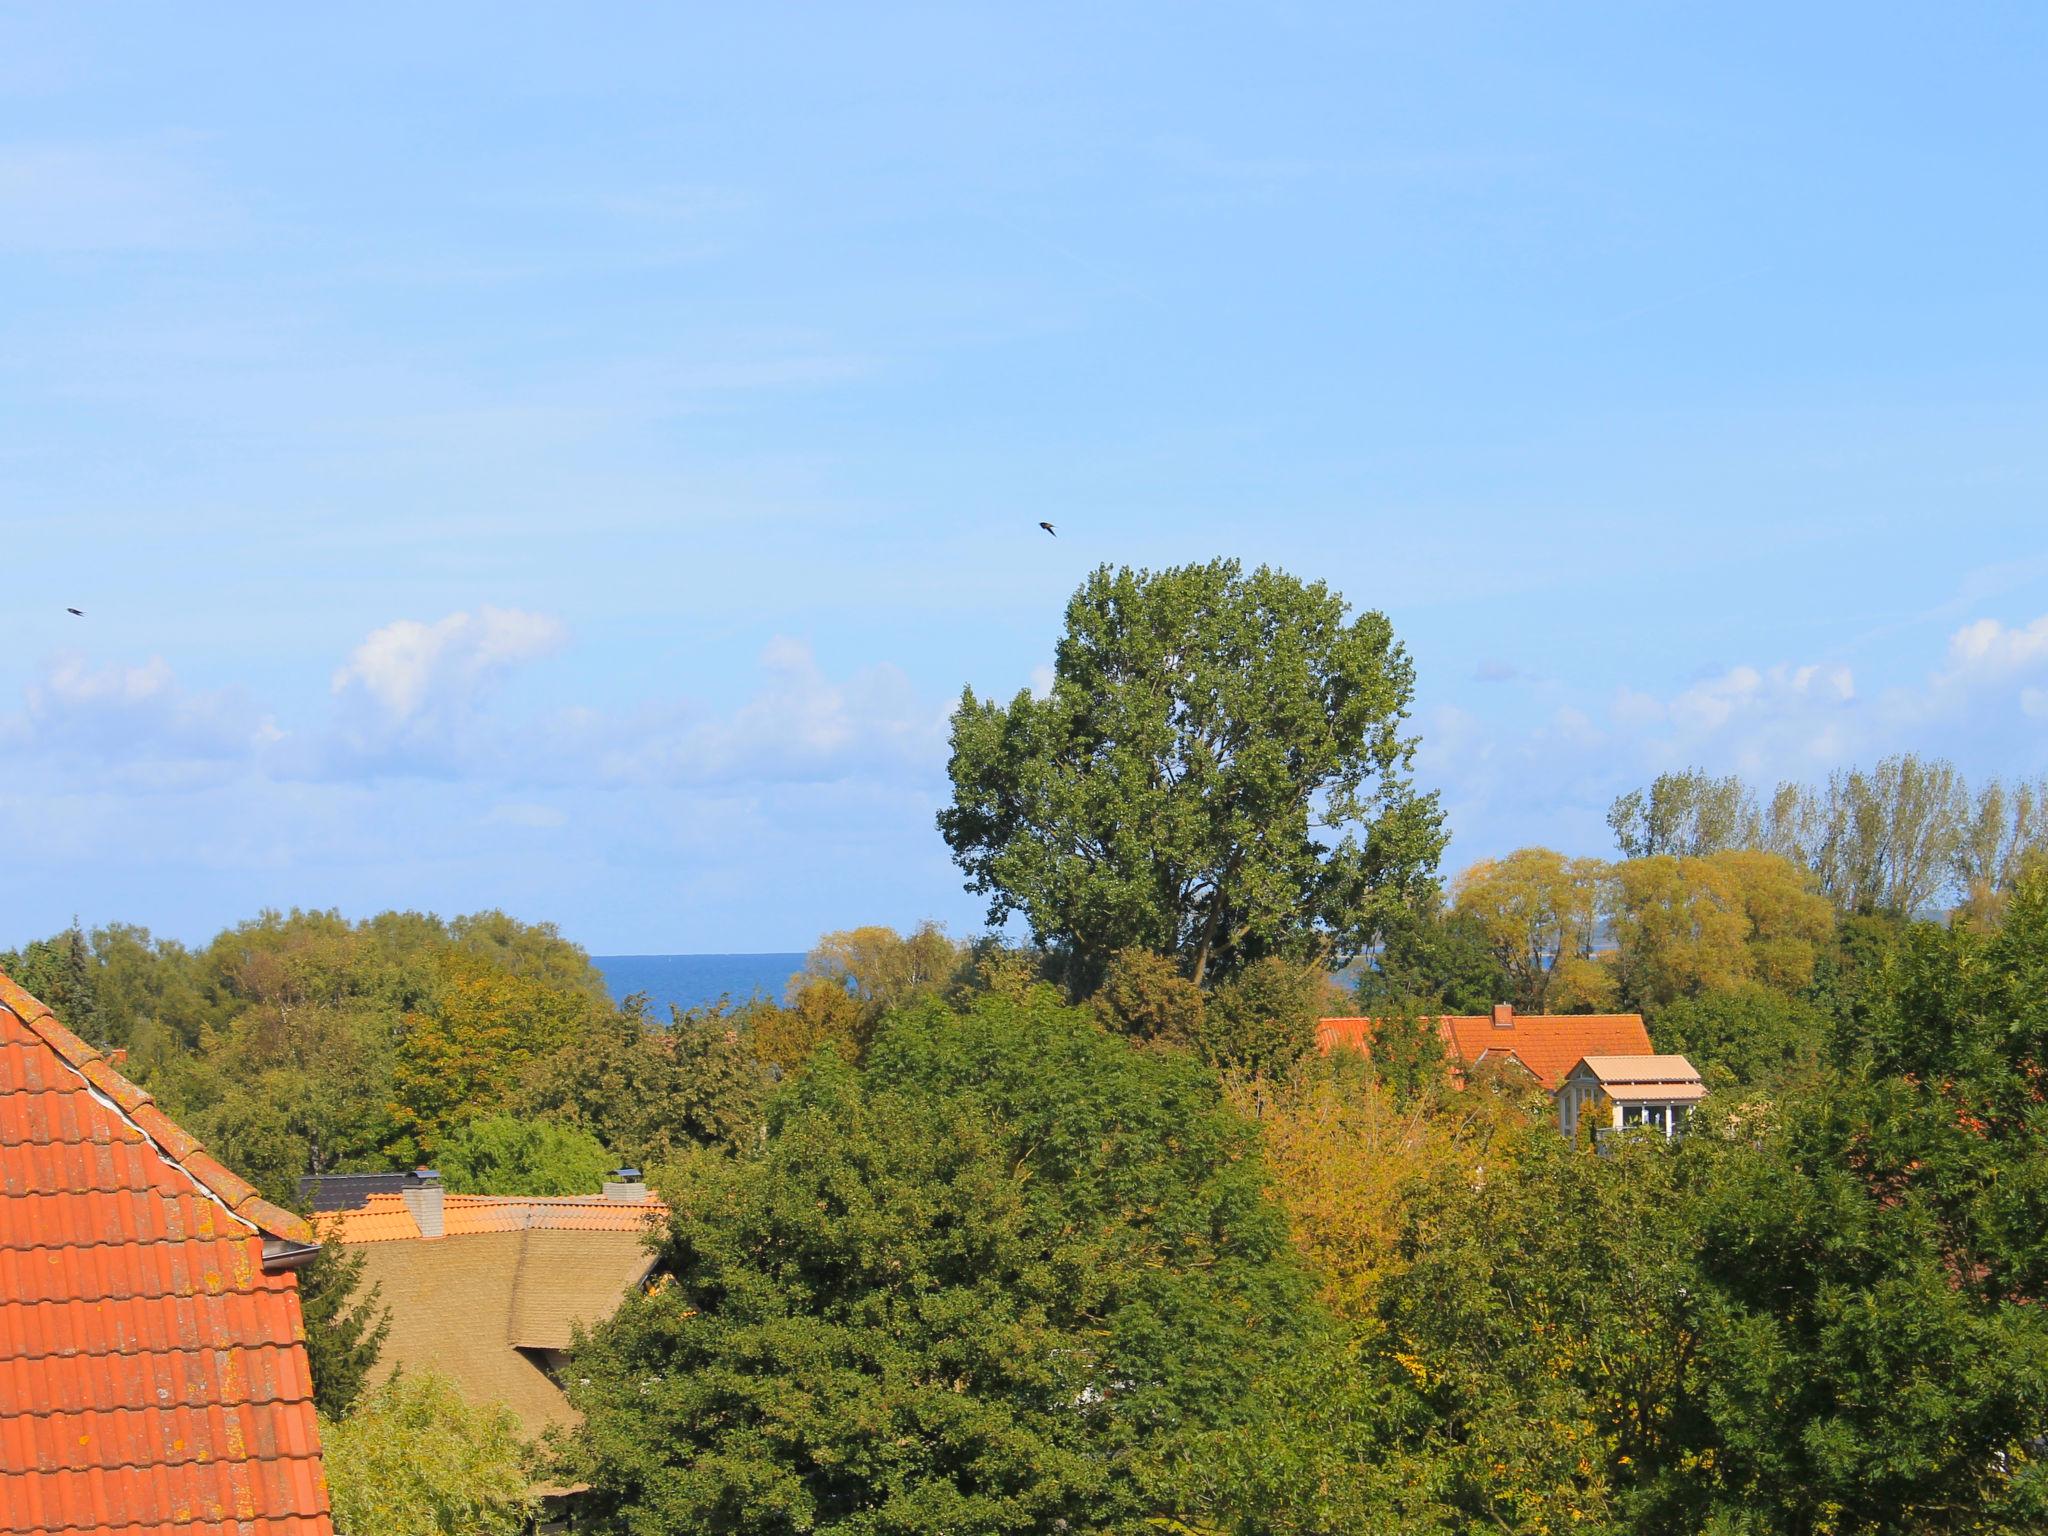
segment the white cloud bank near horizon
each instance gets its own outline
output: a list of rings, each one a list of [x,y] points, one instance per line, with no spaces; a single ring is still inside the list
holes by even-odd
[[[1444,794],[1455,836],[1451,862],[1461,862],[1532,843],[1550,843],[1578,852],[1609,852],[1604,813],[1613,796],[1665,770],[1698,765],[1718,773],[1737,773],[1766,789],[1784,780],[1807,781],[1902,750],[1949,758],[1970,778],[2032,776],[2048,769],[2048,735],[2031,723],[2048,712],[2048,614],[2019,625],[1982,617],[1952,631],[1940,656],[1915,680],[1869,682],[1839,660],[1736,664],[1667,692],[1621,686],[1599,704],[1572,697],[1568,684],[1541,683],[1530,691],[1542,712],[1530,730],[1504,733],[1469,709],[1449,704],[1423,713],[1419,767]]]
[[[192,940],[265,905],[416,906],[459,911],[494,905],[555,922],[597,950],[791,948],[827,927],[937,915],[965,932],[978,921],[931,822],[945,795],[946,726],[954,701],[921,690],[894,664],[831,670],[801,637],[772,636],[738,702],[716,709],[680,694],[654,694],[619,710],[548,700],[546,663],[574,645],[557,616],[488,606],[375,627],[330,672],[326,694],[258,702],[243,687],[188,688],[163,657],[99,664],[72,653],[47,662],[0,724],[10,771],[0,783],[0,824],[18,863],[37,872],[6,899],[6,944],[68,921],[136,920]],[[1606,803],[1661,769],[1696,764],[1771,784],[1909,749],[1951,757],[1968,776],[2036,774],[2048,761],[2048,614],[2022,623],[1979,617],[1954,629],[1916,678],[1865,677],[1843,660],[1742,661],[1673,688],[1620,687],[1604,698],[1580,697],[1569,682],[1518,671],[1479,697],[1504,700],[1498,713],[1424,701],[1416,717],[1421,782],[1442,791],[1455,838],[1447,867],[1532,842],[1604,852]]]

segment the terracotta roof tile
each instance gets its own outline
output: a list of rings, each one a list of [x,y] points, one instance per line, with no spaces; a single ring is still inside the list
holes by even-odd
[[[1585,1056],[1649,1056],[1652,1048],[1640,1014],[1592,1015],[1521,1015],[1508,1012],[1500,1023],[1492,1015],[1442,1016],[1436,1022],[1449,1052],[1462,1064],[1472,1064],[1497,1053],[1510,1054],[1533,1074],[1546,1091],[1554,1091],[1572,1066]],[[1375,1021],[1365,1016],[1321,1019],[1318,1042],[1325,1053],[1339,1046],[1368,1051]]]
[[[4,975],[0,975],[0,1536],[332,1536],[294,1274],[263,1271],[264,1237],[306,1241],[309,1229],[206,1154],[133,1084]]]

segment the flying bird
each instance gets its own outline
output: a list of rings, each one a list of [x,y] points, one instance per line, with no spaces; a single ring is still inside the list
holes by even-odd
[[[1049,521],[1040,521],[1037,525],[1050,535],[1056,537],[1054,526]]]
[[[84,616],[82,609],[75,607],[67,607],[66,612],[74,616]]]

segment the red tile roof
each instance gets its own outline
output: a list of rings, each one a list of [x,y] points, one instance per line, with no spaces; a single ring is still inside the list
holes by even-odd
[[[1555,1091],[1565,1074],[1584,1056],[1649,1056],[1653,1051],[1640,1014],[1594,1015],[1520,1015],[1501,1009],[1499,1023],[1494,1015],[1443,1016],[1436,1020],[1448,1052],[1464,1065],[1511,1055],[1535,1076],[1546,1091]],[[1318,1042],[1325,1054],[1340,1045],[1368,1051],[1375,1020],[1363,1016],[1321,1019]]]
[[[115,1536],[332,1536],[294,1273],[264,1271],[265,1245],[287,1249],[312,1239],[304,1221],[265,1200],[158,1111],[152,1100],[0,973],[0,1536],[106,1533]]]

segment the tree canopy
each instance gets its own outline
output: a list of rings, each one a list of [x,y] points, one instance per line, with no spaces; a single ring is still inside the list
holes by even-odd
[[[1435,796],[1415,792],[1409,775],[1415,740],[1401,731],[1413,691],[1413,666],[1382,613],[1355,614],[1324,584],[1225,560],[1155,572],[1099,568],[1071,598],[1047,696],[1020,692],[1006,706],[965,691],[951,727],[953,802],[938,825],[974,890],[989,897],[992,924],[1022,913],[1037,940],[1062,956],[1072,996],[1092,991],[1115,953],[1134,947],[1172,956],[1198,985],[1228,976],[1265,955],[1341,962],[1367,948],[1394,915],[1427,895],[1445,838]]]
[[[470,1405],[446,1379],[430,1371],[397,1374],[363,1397],[345,1418],[322,1420],[322,1449],[337,1536],[515,1536],[527,1530],[536,1505],[517,1419],[501,1405]]]
[[[1648,788],[1629,791],[1614,801],[1607,817],[1624,857],[1701,857],[1742,848],[1775,853],[1812,871],[1820,890],[1842,912],[1914,916],[1945,895],[1990,912],[2030,866],[2048,856],[2048,782],[1981,780],[1974,793],[1951,762],[1904,753],[1885,757],[1872,768],[1840,768],[1819,784],[1780,783],[1767,798],[1736,776],[1714,777],[1697,768],[1660,774]]]
[[[628,1529],[828,1532],[1115,1531],[1149,1520],[1197,1520],[1193,1452],[1248,1411],[1247,1385],[1303,1327],[1307,1285],[1264,1184],[1254,1136],[1223,1104],[1214,1079],[1185,1053],[1137,1051],[1041,995],[1035,1000],[983,997],[961,1016],[932,1001],[886,1024],[859,1069],[824,1055],[778,1096],[759,1158],[694,1166],[671,1197],[679,1214],[663,1254],[674,1282],[628,1304],[579,1352],[572,1398],[587,1417],[566,1470],[591,1484],[598,1512]]]
[[[554,1196],[598,1193],[608,1173],[619,1166],[605,1146],[585,1128],[503,1112],[469,1121],[441,1143],[435,1164],[449,1190],[464,1193],[507,1195]]]

